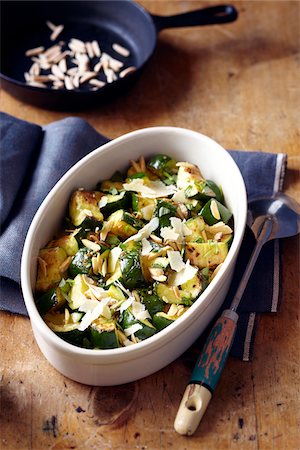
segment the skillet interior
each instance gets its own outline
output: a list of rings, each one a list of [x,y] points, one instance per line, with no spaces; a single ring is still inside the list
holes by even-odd
[[[139,70],[152,54],[156,44],[156,30],[150,15],[138,5],[128,0],[115,1],[45,1],[41,2],[27,1],[12,2],[8,1],[2,2],[1,26],[2,44],[1,71],[5,81],[11,81],[24,88],[29,89],[24,83],[24,72],[28,71],[32,63],[25,55],[26,50],[42,45],[47,48],[54,44],[50,39],[51,32],[45,23],[48,19],[55,24],[63,24],[65,27],[58,40],[66,41],[73,37],[86,41],[96,39],[100,44],[101,50],[105,51],[120,60],[125,59],[111,49],[112,42],[117,42],[130,50],[131,54],[126,60],[126,66],[133,65]],[[35,89],[30,87],[31,95],[35,95],[35,92],[47,91],[53,95],[62,96],[62,91],[54,91],[50,89]],[[68,96],[72,95],[95,94],[87,91],[83,92],[67,91]],[[106,87],[110,90],[127,79],[125,78]],[[40,94],[45,96],[46,92]]]

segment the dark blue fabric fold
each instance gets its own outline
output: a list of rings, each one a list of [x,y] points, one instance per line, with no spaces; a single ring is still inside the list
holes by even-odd
[[[5,176],[5,184],[0,200],[0,213],[4,219],[1,231],[0,244],[1,264],[0,268],[1,286],[0,309],[14,313],[27,315],[19,285],[20,281],[20,263],[23,246],[27,231],[34,215],[42,201],[54,185],[71,166],[88,153],[109,140],[97,132],[84,120],[76,118],[67,118],[43,127],[28,123],[2,113],[1,118],[1,152],[0,159],[1,171]],[[276,311],[278,299],[278,244],[270,243],[265,248],[245,293],[240,308],[241,318],[239,322],[237,336],[233,345],[232,354],[242,359],[250,357],[253,344],[256,316],[256,312],[265,312]],[[284,155],[256,152],[229,151],[241,170],[245,182],[249,199],[272,194],[274,190],[279,189],[284,173],[285,159]],[[231,300],[255,242],[250,230],[246,231],[233,282],[224,305],[229,304]],[[10,169],[12,176],[6,176]],[[201,344],[201,339],[194,348]]]

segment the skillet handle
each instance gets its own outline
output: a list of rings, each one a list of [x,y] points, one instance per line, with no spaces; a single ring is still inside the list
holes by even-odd
[[[218,5],[188,12],[181,14],[169,16],[163,16],[151,15],[153,21],[158,32],[165,28],[197,26],[228,23],[236,20],[238,16],[238,13],[234,6],[230,5]]]

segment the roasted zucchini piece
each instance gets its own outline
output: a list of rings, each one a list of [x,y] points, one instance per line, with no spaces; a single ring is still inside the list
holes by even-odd
[[[174,159],[167,155],[159,154],[154,156],[149,160],[147,164],[147,168],[156,175],[167,184],[176,184],[176,179],[178,168]]]
[[[142,327],[137,331],[133,334],[139,339],[142,340],[146,339],[156,333],[156,328],[146,319],[141,321],[141,320],[136,319],[132,312],[131,308],[130,307],[125,310],[120,317],[121,317],[121,325],[126,335],[126,329],[129,329],[132,325],[137,324],[138,324]]]
[[[37,279],[35,289],[38,292],[45,292],[54,287],[59,283],[64,273],[60,271],[63,263],[66,259],[68,257],[66,252],[63,248],[59,247],[55,247],[53,248],[45,248],[40,250],[39,255],[39,264],[38,268]]]
[[[87,338],[87,336],[86,331],[81,331],[75,328],[73,329],[69,329],[73,326],[70,324],[65,325],[66,331],[57,331],[55,332],[60,338],[69,343],[80,347],[88,348],[92,348]]]
[[[140,251],[141,247],[139,243],[132,241],[128,243],[125,249],[121,254],[119,259],[120,263],[120,269],[121,271],[123,284],[129,289],[134,289],[145,285],[145,280],[142,268],[141,259],[141,255]]]
[[[137,214],[138,217],[147,221],[150,221],[154,213],[155,208],[157,203],[156,199],[142,197],[136,193],[133,192],[131,193],[132,197],[132,208],[133,212]]]
[[[204,180],[198,167],[190,163],[178,163],[180,164],[177,177],[177,185],[178,189],[186,191],[185,192],[186,197],[193,197],[198,194],[199,190],[199,183],[203,182]]]
[[[197,186],[199,190],[198,194],[196,194],[195,198],[199,200],[203,203],[205,203],[211,199],[212,198],[214,198],[221,203],[225,202],[224,201],[224,197],[223,194],[221,190],[216,184],[216,183],[211,180],[203,180],[202,182],[197,184]]]
[[[69,266],[68,270],[69,276],[74,279],[76,275],[81,274],[88,274],[91,272],[92,268],[92,259],[93,253],[90,248],[85,247],[81,247],[73,258]]]
[[[165,328],[174,322],[178,318],[168,316],[166,313],[162,312],[157,312],[153,317],[153,324],[158,331],[159,331]]]
[[[68,299],[69,307],[73,310],[77,310],[86,299],[85,293],[88,291],[89,287],[85,280],[85,276],[81,274],[78,274],[74,279],[74,281],[71,287],[69,294],[69,301]]]
[[[68,320],[66,323],[66,310],[63,312],[50,312],[45,315],[44,318],[45,321],[51,330],[56,333],[59,337],[68,342],[75,345],[82,347],[83,345],[83,341],[86,337],[86,332],[78,330],[79,322],[84,313],[74,313],[68,314]],[[74,314],[76,316],[76,320],[72,320]]]
[[[228,253],[228,248],[227,243],[223,242],[209,241],[204,243],[190,242],[186,243],[185,250],[185,257],[190,260],[191,264],[200,268],[204,268],[207,267],[211,268],[215,267],[220,264],[224,261]]]
[[[149,293],[147,289],[142,289],[144,290],[139,290],[138,293],[140,297],[142,302],[145,306],[152,318],[153,318],[156,313],[161,312],[162,312],[165,304],[164,303],[162,299],[158,297],[155,293]]]
[[[72,194],[69,204],[69,212],[70,218],[73,224],[77,226],[81,225],[86,218],[93,219],[99,222],[103,222],[103,215],[100,211],[99,206],[99,202],[101,198],[104,194],[97,191],[77,190]]]
[[[155,287],[155,291],[158,296],[166,303],[172,304],[173,303],[177,304],[181,304],[189,306],[197,299],[202,291],[202,283],[197,273],[192,279],[181,285],[176,288],[165,283],[158,283]]]
[[[187,220],[186,224],[187,228],[191,231],[192,234],[186,236],[186,242],[192,242],[196,241],[200,238],[202,238],[202,234],[201,234],[205,227],[205,223],[203,217],[198,215],[191,219]]]
[[[66,300],[62,293],[61,289],[58,286],[57,288],[53,288],[43,294],[37,298],[36,303],[37,308],[40,314],[44,315],[49,312],[58,310],[59,309],[66,303]]]
[[[200,213],[203,217],[205,221],[208,225],[213,225],[220,221],[223,221],[226,225],[232,216],[232,215],[231,211],[221,203],[218,201],[214,199],[210,199],[204,206],[201,210]]]
[[[92,322],[89,328],[89,337],[90,341],[94,348],[101,349],[115,348],[119,347],[119,345],[115,321],[111,319],[106,319],[101,317]]]
[[[122,239],[126,239],[131,236],[137,233],[139,229],[143,227],[143,223],[137,219],[133,217],[130,213],[127,212],[122,209],[116,211],[112,214],[111,214],[107,220],[111,225],[110,231]]]
[[[116,195],[109,194],[106,196],[107,200],[107,204],[101,208],[101,213],[105,216],[103,217],[107,217],[109,216],[114,212],[121,209],[127,209],[130,203],[130,196],[129,192],[125,191],[122,191],[122,192]]]
[[[176,213],[177,209],[175,205],[165,200],[158,200],[154,215],[159,218],[159,229],[165,227],[169,227],[171,223],[170,222],[170,218],[176,216]],[[155,233],[159,233],[157,229]]]
[[[66,252],[68,256],[72,256],[76,254],[78,250],[79,249],[77,240],[73,232],[72,234],[66,235],[59,238],[51,241],[47,244],[47,248],[59,247],[63,248]]]

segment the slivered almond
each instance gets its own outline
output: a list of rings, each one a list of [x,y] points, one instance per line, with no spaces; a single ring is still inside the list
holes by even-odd
[[[56,25],[54,25],[51,21],[47,20],[46,23],[46,24],[52,32],[53,31],[54,31],[56,27]]]
[[[71,77],[67,76],[65,76],[64,79],[64,83],[67,90],[73,90],[74,88],[74,87]]]
[[[27,72],[25,72],[24,75],[25,81],[28,82],[32,79],[32,75],[31,75]]]
[[[87,42],[85,43],[86,51],[90,59],[92,59],[94,57],[94,53],[93,46],[91,42]]]
[[[69,75],[76,75],[78,73],[78,69],[77,67],[73,67],[69,69],[68,69],[66,73]]]
[[[101,248],[100,245],[94,242],[87,239],[83,239],[81,240],[84,246],[92,250],[98,252],[96,251],[100,251]]]
[[[99,57],[101,56],[101,52],[98,42],[95,40],[93,40],[91,44],[92,46],[95,57]]]
[[[40,73],[40,68],[38,64],[39,63],[33,63],[29,70],[29,74],[31,75],[38,76]]]
[[[104,72],[106,77],[107,83],[111,83],[117,79],[117,77],[113,69],[109,68],[105,68],[107,69],[104,69]]]
[[[65,76],[64,74],[57,65],[53,64],[55,65],[52,65],[51,70],[54,75],[58,78],[63,81],[65,80]]]
[[[210,205],[210,209],[213,216],[216,220],[220,220],[221,217],[220,214],[217,204],[215,200],[212,200]]]
[[[101,69],[103,65],[102,61],[101,60],[95,65],[93,70],[96,72],[100,72]]]
[[[44,277],[48,276],[47,275],[47,262],[42,258],[38,256],[37,258],[38,260],[39,266],[41,270]]]
[[[59,267],[59,271],[60,273],[64,273],[68,268],[72,260],[72,256],[68,256]]]
[[[53,56],[53,54],[57,53],[58,50],[62,50],[61,49],[60,45],[56,44],[50,47],[42,54],[44,57],[48,59],[49,58],[52,56]]]
[[[50,36],[50,40],[52,41],[55,41],[59,35],[60,35],[64,28],[64,26],[62,25],[58,25],[58,27],[57,25]]]
[[[58,64],[61,60],[66,58],[67,56],[71,54],[71,52],[67,50],[58,54],[56,55],[58,56],[53,57],[53,63]]]
[[[155,243],[159,244],[163,242],[161,238],[153,234],[151,234],[150,237]]]
[[[141,169],[142,172],[145,172],[146,170],[146,165],[145,160],[143,156],[141,156],[139,162]]]
[[[141,169],[138,163],[133,160],[130,160],[130,162],[133,168],[137,173],[142,171],[141,170]]]
[[[41,46],[34,48],[30,49],[25,52],[25,55],[31,57],[29,56],[34,56],[38,55],[43,52],[45,48],[42,46]]]
[[[66,60],[64,57],[63,60],[62,58],[58,64],[58,66],[62,73],[65,73],[67,71],[67,67]]]
[[[96,79],[91,79],[89,82],[90,84],[99,88],[103,87],[103,85],[104,87],[106,83],[100,80]]]
[[[178,299],[182,298],[180,296],[179,288],[177,286],[173,286],[173,287],[172,289],[177,299]]]
[[[95,72],[87,72],[81,76],[79,82],[81,84],[85,83],[85,82],[90,80],[96,76],[98,74]]]
[[[64,322],[66,325],[69,321],[70,317],[70,313],[68,309],[66,307],[64,311],[64,317],[65,315],[64,320]]]
[[[136,72],[136,68],[133,66],[129,66],[131,67],[128,67],[123,70],[119,73],[119,77],[122,78],[123,78],[129,74],[134,72],[135,70]]]
[[[34,87],[46,88],[47,87],[44,83],[33,81],[29,81],[27,84]]]
[[[112,47],[116,52],[125,57],[128,57],[130,55],[130,51],[126,48],[117,43],[113,43]]]
[[[74,38],[72,38],[68,45],[70,49],[76,53],[84,53],[86,52],[86,48],[84,42],[78,39]]]
[[[211,276],[211,281],[214,277],[215,279],[215,277],[220,270],[223,264],[224,263],[220,263],[215,269]]]
[[[32,81],[39,82],[43,82],[41,83],[52,81],[50,77],[48,76],[50,75],[40,75],[36,76],[33,76]]]
[[[99,272],[98,258],[95,256],[93,256],[91,260],[92,264],[92,269],[94,274],[97,275]]]

